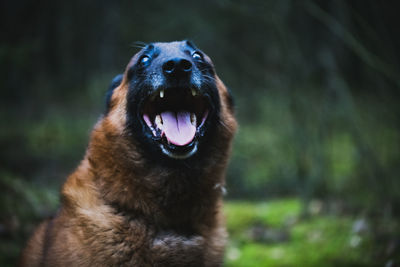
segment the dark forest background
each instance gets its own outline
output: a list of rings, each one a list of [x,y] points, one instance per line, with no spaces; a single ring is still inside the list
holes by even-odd
[[[233,92],[236,102],[236,110],[240,125],[227,178],[228,198],[255,201],[292,196],[298,197],[303,204],[303,216],[307,217],[309,202],[319,200],[325,212],[336,215],[347,214],[367,218],[375,241],[376,262],[381,263],[400,252],[399,222],[400,212],[400,104],[400,43],[399,18],[400,2],[364,0],[349,1],[239,0],[165,1],[81,1],[20,0],[22,1],[0,1],[0,264],[13,264],[25,240],[38,221],[54,212],[57,208],[59,187],[83,156],[90,131],[104,107],[104,95],[112,78],[123,71],[131,56],[137,51],[136,42],[168,41],[190,39],[213,59],[220,77]]]

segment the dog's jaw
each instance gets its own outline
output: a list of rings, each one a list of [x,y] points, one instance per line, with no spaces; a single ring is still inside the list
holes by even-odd
[[[176,159],[186,159],[190,157],[196,153],[198,148],[197,147],[197,143],[198,142],[194,143],[194,144],[192,149],[182,154],[174,153],[169,150],[162,144],[160,144],[161,151],[166,155],[171,158]]]

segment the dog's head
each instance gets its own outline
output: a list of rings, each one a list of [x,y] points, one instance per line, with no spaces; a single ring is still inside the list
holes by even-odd
[[[153,43],[146,46],[133,57],[128,65],[124,74],[116,77],[112,83],[107,99],[107,107],[106,116],[129,138],[134,142],[136,147],[142,150],[140,154],[156,160],[161,158],[179,161],[193,159],[200,159],[204,154],[217,147],[221,142],[221,138],[230,140],[236,128],[236,124],[233,114],[232,96],[217,76],[211,59],[188,40],[183,42],[159,43]]]

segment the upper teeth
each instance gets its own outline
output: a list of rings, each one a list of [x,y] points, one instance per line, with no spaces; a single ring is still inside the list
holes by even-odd
[[[165,94],[164,88],[163,90],[162,88],[159,92],[160,99],[161,98],[163,98]],[[197,95],[197,91],[193,88],[192,87],[191,92],[192,96],[196,96]]]

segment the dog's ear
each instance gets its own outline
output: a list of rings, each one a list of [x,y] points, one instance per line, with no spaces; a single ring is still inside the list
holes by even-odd
[[[106,106],[105,113],[106,115],[108,112],[110,107],[110,103],[111,99],[114,89],[120,85],[122,81],[123,77],[123,74],[120,74],[113,78],[113,79],[109,87],[105,97]]]

